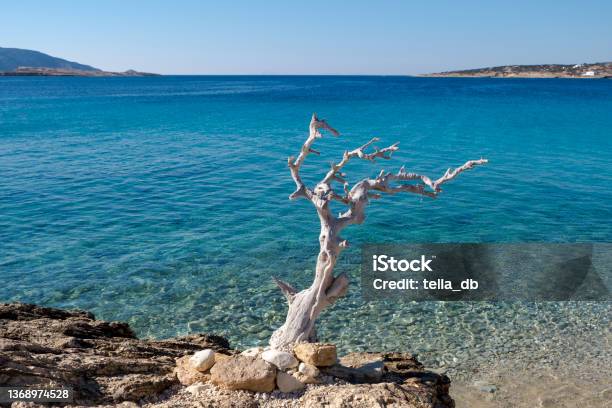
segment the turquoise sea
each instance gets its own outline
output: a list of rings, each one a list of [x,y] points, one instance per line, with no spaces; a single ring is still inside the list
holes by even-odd
[[[487,157],[491,162],[452,181],[437,201],[412,195],[388,196],[371,204],[365,225],[352,227],[343,234],[352,243],[336,270],[352,275],[350,295],[321,316],[319,337],[337,343],[344,350],[400,349],[420,352],[427,363],[451,366],[469,360],[473,353],[489,353],[496,356],[552,339],[609,334],[610,303],[363,303],[359,288],[359,246],[364,243],[453,242],[612,242],[612,80],[411,78],[407,77],[274,77],[170,76],[138,78],[0,78],[0,301],[19,301],[91,310],[98,318],[128,321],[140,336],[165,337],[201,331],[225,334],[236,347],[265,343],[272,330],[284,321],[285,301],[270,279],[273,274],[302,287],[310,283],[318,247],[318,219],[308,202],[287,200],[294,187],[285,163],[288,156],[297,153],[306,136],[310,116],[315,111],[341,132],[341,138],[325,137],[314,146],[322,156],[309,156],[303,171],[307,181],[315,182],[344,151],[377,136],[381,146],[400,141],[400,150],[391,162],[351,163],[346,169],[351,182],[405,165],[406,169],[436,176],[468,159]]]

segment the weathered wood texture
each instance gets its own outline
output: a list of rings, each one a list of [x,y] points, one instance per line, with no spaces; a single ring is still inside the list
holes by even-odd
[[[390,159],[393,152],[398,150],[398,142],[381,149],[372,146],[379,140],[375,137],[365,144],[351,151],[346,151],[338,163],[333,164],[322,180],[312,189],[305,185],[300,176],[300,169],[307,156],[312,153],[319,154],[312,147],[315,141],[322,137],[321,129],[339,137],[340,133],[314,114],[309,127],[309,135],[302,147],[298,156],[288,158],[288,166],[297,189],[288,197],[291,199],[304,198],[312,202],[317,212],[321,224],[319,237],[320,249],[316,264],[314,280],[310,287],[299,292],[289,284],[276,278],[275,281],[287,299],[289,308],[285,323],[274,332],[270,340],[270,346],[275,349],[290,350],[297,342],[311,342],[316,340],[315,321],[324,308],[346,294],[349,281],[347,274],[334,275],[333,270],[341,251],[348,246],[348,242],[340,236],[340,232],[346,227],[353,224],[361,224],[365,219],[365,209],[370,200],[380,198],[383,193],[393,194],[401,192],[408,192],[434,198],[441,192],[441,185],[455,178],[458,174],[475,166],[487,163],[487,159],[471,160],[456,169],[448,169],[442,177],[433,180],[426,176],[408,172],[403,167],[396,173],[380,172],[376,178],[366,178],[357,182],[351,189],[342,172],[343,167],[352,159],[356,158],[371,161],[378,159]],[[337,201],[346,205],[347,209],[336,217],[330,210],[330,201]],[[333,188],[334,182],[343,184],[343,194],[338,194]]]

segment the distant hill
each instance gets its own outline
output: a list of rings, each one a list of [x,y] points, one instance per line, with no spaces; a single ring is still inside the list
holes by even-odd
[[[488,77],[511,78],[612,78],[612,62],[603,62],[605,63],[579,64],[571,64],[567,65],[557,64],[529,65],[511,65],[445,72],[420,75],[426,77]]]
[[[4,48],[0,47],[0,76],[83,76],[87,77],[130,76],[156,76],[159,74],[148,73],[131,70],[123,72],[110,72],[101,70],[91,66],[69,61],[42,53],[37,51],[13,48]]]
[[[100,70],[91,66],[69,61],[42,53],[37,51],[14,48],[4,48],[0,47],[0,71],[16,71],[19,67],[40,68],[45,68],[65,70],[69,70],[88,71],[92,72]]]
[[[21,67],[13,71],[0,71],[0,77],[5,76],[67,76],[74,77],[72,76],[85,77],[129,77],[152,76],[159,76],[159,74],[135,71],[136,70],[129,70],[122,72],[111,72],[99,70],[89,71],[70,69],[42,68]]]

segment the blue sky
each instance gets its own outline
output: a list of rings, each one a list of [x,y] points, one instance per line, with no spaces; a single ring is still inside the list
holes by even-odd
[[[510,64],[599,62],[612,60],[612,1],[402,1],[316,1],[221,1],[84,1],[5,1],[0,10],[0,46],[33,49],[108,70],[134,69],[169,74],[409,74],[446,70]]]

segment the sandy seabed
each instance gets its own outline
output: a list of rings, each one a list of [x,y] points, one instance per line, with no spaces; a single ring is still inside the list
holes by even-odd
[[[597,408],[612,407],[612,353],[610,345],[612,336],[608,333],[604,336],[587,339],[576,339],[573,348],[562,351],[552,352],[547,358],[544,354],[526,364],[523,356],[507,356],[503,360],[493,361],[489,364],[481,364],[477,367],[456,374],[451,385],[450,394],[455,400],[457,408]]]

